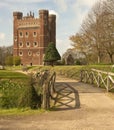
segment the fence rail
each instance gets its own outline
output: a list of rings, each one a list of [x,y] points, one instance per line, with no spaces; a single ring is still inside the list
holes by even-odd
[[[114,73],[102,71],[100,70],[92,69],[90,70],[82,70],[81,73],[81,82],[83,82],[97,85],[97,87],[102,87],[106,88],[107,92],[113,89],[114,89]]]

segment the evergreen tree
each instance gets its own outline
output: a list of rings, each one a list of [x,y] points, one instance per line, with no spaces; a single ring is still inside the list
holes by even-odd
[[[47,46],[46,52],[44,58],[44,62],[50,63],[53,67],[54,62],[61,59],[60,55],[57,49],[56,48],[55,44],[53,43],[49,43],[48,48]]]

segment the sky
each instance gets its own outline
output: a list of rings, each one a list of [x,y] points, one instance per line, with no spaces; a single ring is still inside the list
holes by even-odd
[[[35,16],[35,17],[39,17],[38,11],[41,9],[45,9],[49,10],[50,14],[56,14],[57,18],[56,23],[56,45],[58,50],[61,55],[65,53],[65,51],[69,48],[71,48],[71,42],[69,39],[70,36],[74,35],[79,31],[81,24],[83,20],[87,15],[88,11],[91,10],[91,9],[95,2],[99,1],[97,0],[0,0],[0,46],[8,46],[13,45],[13,13],[14,11],[18,11],[23,12],[23,13],[25,17],[30,11],[34,12]]]

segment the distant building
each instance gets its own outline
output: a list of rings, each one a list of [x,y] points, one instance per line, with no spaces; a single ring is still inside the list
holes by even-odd
[[[49,15],[49,14],[48,10],[39,10],[39,18],[35,18],[34,15],[34,13],[30,12],[30,13],[23,17],[23,13],[21,12],[13,12],[13,19],[14,17],[13,26],[13,42],[14,40],[13,47],[13,55],[16,56],[20,56],[21,60],[21,64],[26,65],[42,65],[43,63],[43,58],[45,54],[45,51],[49,43],[52,42],[56,44],[56,15]]]

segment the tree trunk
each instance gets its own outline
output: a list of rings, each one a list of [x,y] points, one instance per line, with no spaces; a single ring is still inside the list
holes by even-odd
[[[113,65],[113,54],[109,54],[110,60]]]

